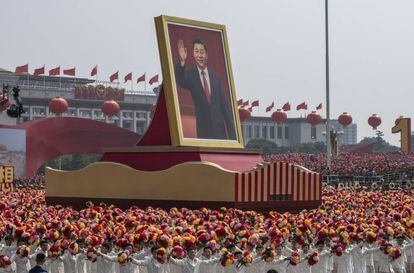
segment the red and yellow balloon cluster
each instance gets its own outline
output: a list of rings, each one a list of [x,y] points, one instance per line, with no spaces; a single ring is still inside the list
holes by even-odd
[[[134,206],[126,210],[122,210],[114,206],[88,204],[84,210],[78,211],[60,206],[47,206],[44,201],[44,192],[25,189],[4,194],[0,199],[0,238],[9,235],[26,241],[27,245],[38,244],[40,239],[49,239],[53,245],[49,251],[51,256],[59,256],[64,249],[72,253],[77,253],[81,247],[86,247],[88,258],[95,259],[94,250],[106,241],[115,241],[115,246],[120,249],[126,244],[140,247],[154,245],[178,258],[184,256],[184,249],[208,246],[214,251],[223,251],[222,265],[233,264],[233,253],[223,248],[233,244],[243,251],[242,262],[248,264],[252,262],[251,250],[260,245],[267,246],[263,252],[263,259],[270,260],[275,256],[273,252],[276,247],[289,241],[301,244],[319,241],[331,242],[333,253],[340,256],[349,244],[362,241],[370,243],[375,242],[384,247],[384,252],[392,256],[399,256],[398,250],[387,242],[399,235],[414,238],[414,191],[362,192],[335,190],[324,190],[323,195],[323,204],[317,209],[302,212],[298,214],[272,212],[266,216],[253,211],[242,211],[234,208],[214,210],[203,208],[195,210],[173,208],[168,211],[149,207],[142,209]],[[121,263],[129,259],[130,252],[124,251],[119,253],[117,260]],[[312,253],[307,260],[310,265],[318,261],[318,256]],[[28,249],[22,248],[18,251],[25,254]],[[297,259],[293,257],[290,263],[296,263]],[[80,239],[84,246],[78,245]]]

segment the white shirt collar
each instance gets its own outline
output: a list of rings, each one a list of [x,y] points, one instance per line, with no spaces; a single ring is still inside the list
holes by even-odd
[[[200,66],[197,66],[198,71],[200,76],[202,76],[201,72],[202,74],[202,71],[206,71],[205,72],[206,77],[208,77],[208,74],[209,76],[207,65],[204,70],[202,70],[198,67]]]

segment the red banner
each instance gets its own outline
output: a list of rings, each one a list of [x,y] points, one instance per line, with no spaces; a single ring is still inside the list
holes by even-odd
[[[102,85],[93,86],[89,85],[89,86],[84,85],[82,86],[75,86],[75,99],[98,100],[108,100],[123,101],[125,96],[125,89],[121,89],[110,87],[106,87]]]

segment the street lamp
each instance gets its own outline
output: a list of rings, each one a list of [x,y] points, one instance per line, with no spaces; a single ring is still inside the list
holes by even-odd
[[[326,133],[326,131],[323,131],[322,134],[324,136],[329,136],[329,143],[331,147],[331,152],[332,150],[331,156],[338,156],[340,151],[340,144],[341,146],[340,140],[344,133],[343,131],[338,131],[332,128],[329,132],[331,133],[328,135]]]

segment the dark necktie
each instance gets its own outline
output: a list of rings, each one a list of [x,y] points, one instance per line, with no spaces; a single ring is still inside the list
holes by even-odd
[[[202,71],[201,72],[203,80],[204,92],[206,97],[209,104],[211,103],[211,96],[209,86],[205,75],[205,71],[204,70]]]

